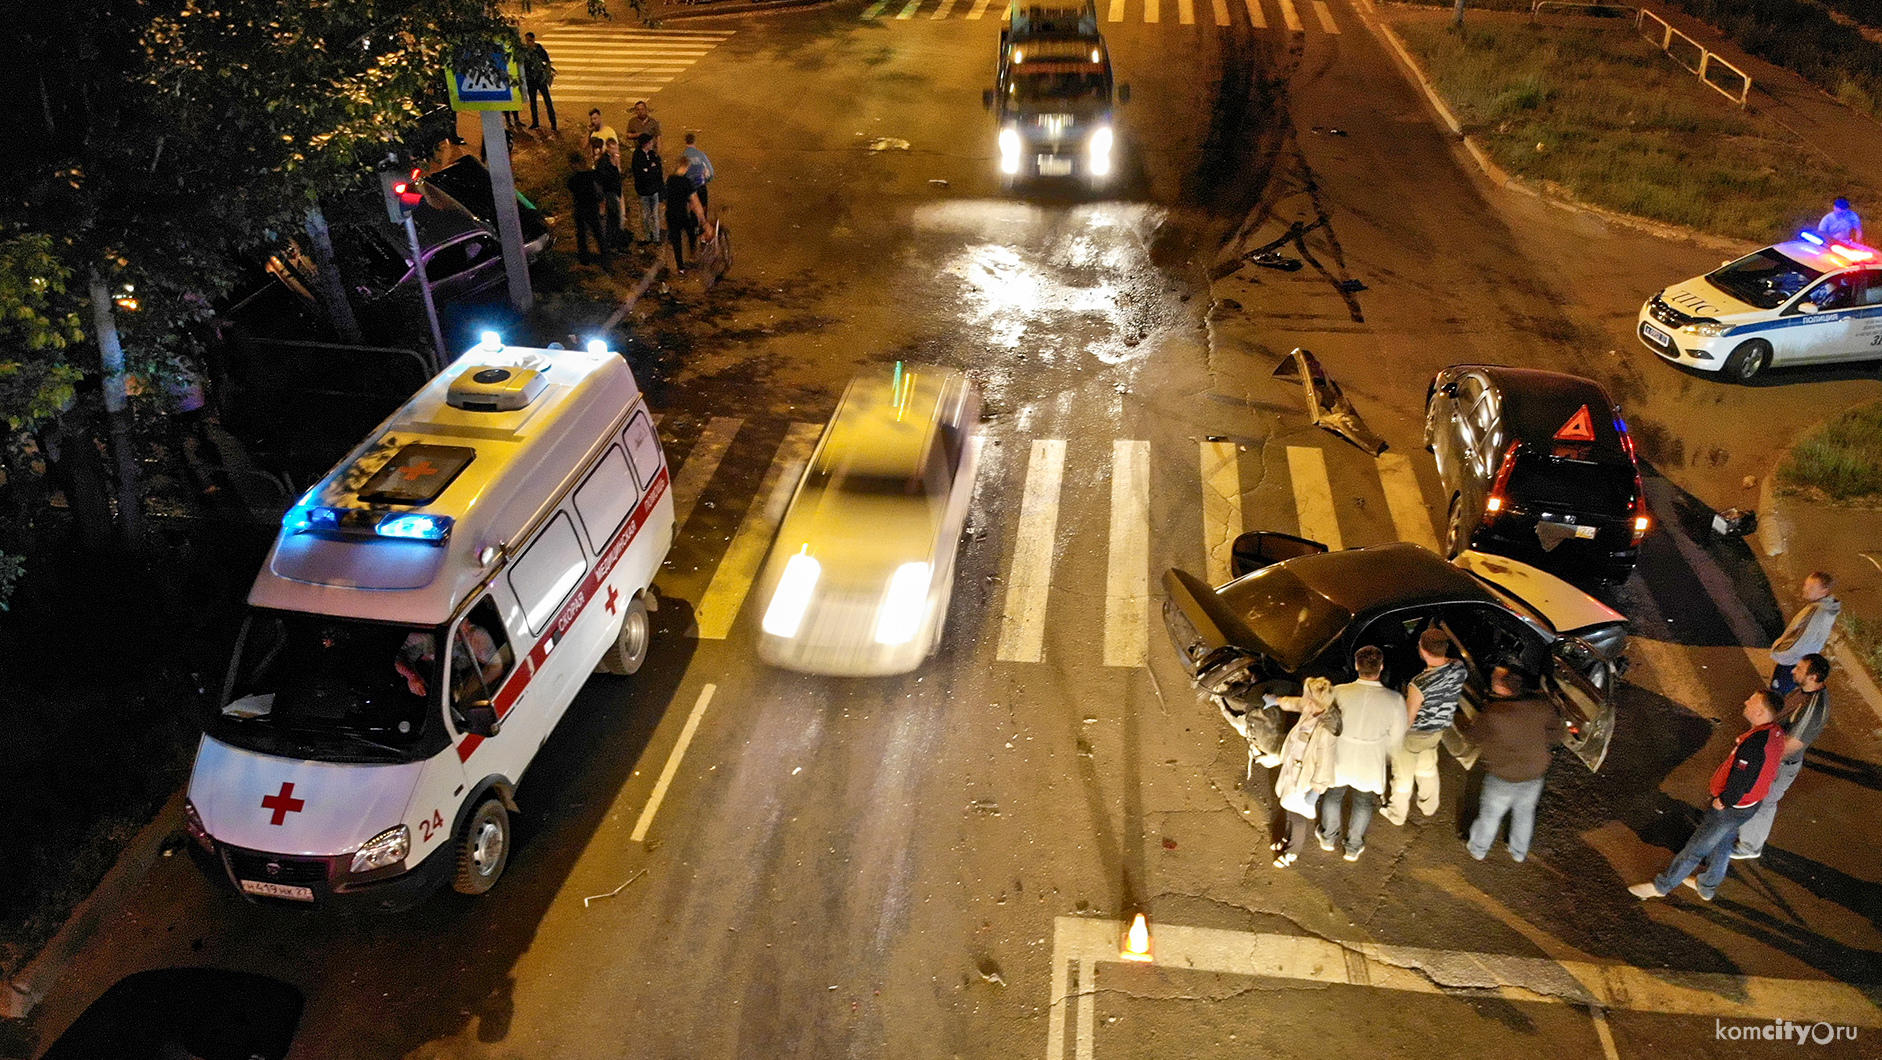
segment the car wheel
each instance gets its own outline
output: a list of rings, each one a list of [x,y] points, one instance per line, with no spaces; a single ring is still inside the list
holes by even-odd
[[[1772,347],[1766,340],[1755,339],[1746,342],[1734,349],[1725,362],[1724,371],[1734,382],[1749,383],[1761,374],[1771,363]]]
[[[1428,401],[1424,429],[1424,449],[1429,453],[1435,453],[1435,446],[1434,423],[1436,414],[1434,394]]]
[[[1470,547],[1475,528],[1468,526],[1468,515],[1461,495],[1452,498],[1446,527],[1445,542],[1445,553],[1447,558],[1454,558]]]
[[[630,602],[623,617],[620,631],[614,644],[608,648],[598,669],[606,673],[618,675],[633,675],[639,670],[647,657],[651,640],[651,623],[645,601],[638,594]]]
[[[452,888],[461,894],[482,895],[494,886],[507,864],[510,846],[510,832],[507,811],[500,800],[493,796],[485,799],[469,817],[458,839],[457,865]]]

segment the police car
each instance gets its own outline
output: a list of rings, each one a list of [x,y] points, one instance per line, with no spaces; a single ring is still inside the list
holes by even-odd
[[[1771,367],[1882,359],[1882,261],[1874,248],[1805,231],[1795,239],[1756,251],[1705,275],[1667,288],[1647,301],[1639,312],[1637,334],[1645,345],[1665,359],[1704,371],[1720,371],[1736,382],[1749,382]]]

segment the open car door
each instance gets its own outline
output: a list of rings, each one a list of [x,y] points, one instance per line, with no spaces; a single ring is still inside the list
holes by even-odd
[[[1543,676],[1543,686],[1566,720],[1565,746],[1580,758],[1591,771],[1598,771],[1603,762],[1613,735],[1615,712],[1613,697],[1614,681],[1611,664],[1588,644],[1577,638],[1564,638],[1552,646],[1549,672]]]

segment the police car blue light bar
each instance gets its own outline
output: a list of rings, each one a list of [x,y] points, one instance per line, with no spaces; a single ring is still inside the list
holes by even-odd
[[[1803,230],[1798,233],[1799,238],[1814,245],[1820,246],[1824,245],[1824,240],[1813,231],[1809,230]]]

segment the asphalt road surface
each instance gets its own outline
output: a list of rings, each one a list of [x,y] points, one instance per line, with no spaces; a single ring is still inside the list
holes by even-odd
[[[1839,681],[1836,723],[1790,796],[1764,861],[1741,864],[1710,906],[1687,894],[1643,905],[1623,889],[1659,870],[1681,841],[1755,677],[1742,634],[1769,637],[1779,607],[1743,545],[1708,543],[1699,525],[1711,509],[1756,502],[1740,481],[1822,412],[1875,395],[1865,373],[1775,373],[1760,387],[1732,387],[1658,363],[1631,336],[1641,299],[1719,256],[1479,187],[1348,0],[1103,0],[1115,68],[1134,93],[1121,115],[1121,177],[1108,194],[1000,194],[981,89],[991,85],[1000,14],[980,0],[851,0],[820,10],[704,23],[665,66],[584,26],[541,29],[561,58],[587,35],[596,60],[664,70],[657,82],[593,72],[561,85],[564,117],[598,102],[618,126],[626,102],[650,94],[669,134],[696,127],[718,168],[711,199],[738,233],[740,267],[708,292],[682,286],[643,323],[630,356],[661,418],[686,517],[665,575],[654,658],[636,679],[593,678],[522,786],[516,851],[499,889],[478,900],[447,893],[400,917],[342,918],[248,905],[215,890],[184,858],[166,859],[36,1017],[48,1035],[118,976],[143,967],[204,964],[273,974],[309,995],[297,1057],[1426,1057],[1882,1056],[1875,981],[1882,979],[1872,821],[1882,802],[1874,717]],[[1270,867],[1272,794],[1243,780],[1239,740],[1192,692],[1160,627],[1157,579],[1172,564],[1220,579],[1234,532],[1267,527],[1355,545],[1436,538],[1444,513],[1420,434],[1424,386],[1439,367],[1468,360],[1568,369],[1606,382],[1640,436],[1660,522],[1635,578],[1611,597],[1634,621],[1636,647],[1610,759],[1598,777],[1564,754],[1553,766],[1530,861],[1470,860],[1456,836],[1469,816],[1465,777],[1447,757],[1440,814],[1374,830],[1357,864],[1311,849],[1292,870]],[[783,674],[753,660],[749,554],[767,532],[766,501],[851,375],[903,358],[965,368],[986,395],[983,460],[943,646],[915,675],[857,682]],[[1390,448],[1378,460],[1306,422],[1297,387],[1269,375],[1295,345],[1315,352]],[[1860,1028],[1860,1038],[1807,1047],[1743,1038],[1776,1019]],[[1320,220],[1298,249],[1300,272],[1235,267],[1239,252]],[[1118,961],[1120,919],[1150,915],[1157,962]]]

